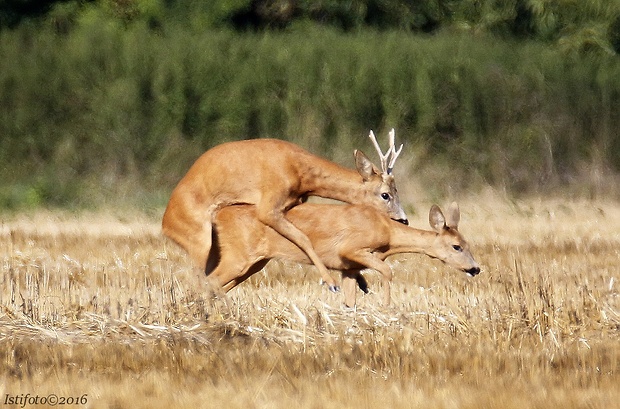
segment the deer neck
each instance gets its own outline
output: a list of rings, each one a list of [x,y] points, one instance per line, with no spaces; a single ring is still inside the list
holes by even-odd
[[[310,195],[333,199],[349,203],[358,203],[364,200],[366,193],[362,178],[356,171],[341,166],[335,163],[322,159],[319,166],[315,163],[303,168],[302,179],[305,191]]]
[[[433,245],[438,234],[433,231],[428,231],[409,227],[395,221],[390,221],[390,225],[391,229],[390,234],[390,242],[389,249],[386,256],[399,253],[422,253],[430,256],[434,256]]]

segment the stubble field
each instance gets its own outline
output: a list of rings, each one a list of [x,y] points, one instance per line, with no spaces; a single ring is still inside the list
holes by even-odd
[[[612,202],[545,200],[510,201],[493,196],[461,201],[461,229],[483,271],[475,279],[418,254],[389,258],[394,271],[393,304],[386,308],[380,304],[378,274],[365,271],[372,293],[359,296],[356,310],[343,308],[341,294],[333,294],[318,283],[318,274],[311,268],[277,262],[223,297],[202,292],[182,251],[159,235],[159,220],[142,215],[37,213],[3,218],[0,227],[0,405],[54,395],[75,407],[104,408],[185,408],[208,407],[247,408],[549,408],[620,408],[620,204]],[[428,228],[426,216],[431,203],[423,203],[410,221],[414,227]]]

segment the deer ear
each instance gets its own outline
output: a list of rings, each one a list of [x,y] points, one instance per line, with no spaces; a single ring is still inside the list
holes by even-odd
[[[441,210],[437,205],[433,205],[430,210],[429,215],[429,221],[430,225],[435,231],[440,232],[446,227],[446,220]]]
[[[364,181],[368,181],[375,175],[380,175],[380,171],[376,167],[367,157],[363,152],[359,150],[355,150],[354,153],[356,167],[358,172],[362,177]]]
[[[456,202],[452,202],[447,211],[447,226],[457,230],[460,219],[460,210],[458,205]]]

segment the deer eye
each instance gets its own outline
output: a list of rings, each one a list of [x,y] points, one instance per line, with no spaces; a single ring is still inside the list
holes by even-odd
[[[455,251],[460,252],[463,250],[461,246],[459,245],[453,245],[452,247]]]
[[[382,199],[386,200],[390,200],[390,195],[387,193],[382,193],[381,195]]]

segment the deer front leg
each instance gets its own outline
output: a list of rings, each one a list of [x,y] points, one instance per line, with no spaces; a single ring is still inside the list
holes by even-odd
[[[381,274],[383,283],[383,305],[388,306],[391,300],[390,287],[393,275],[390,267],[375,255],[367,250],[356,250],[349,253],[342,254],[342,257],[371,269],[377,270]]]
[[[328,272],[327,268],[316,253],[309,238],[300,230],[284,217],[283,211],[274,210],[271,206],[259,206],[257,209],[257,218],[263,223],[267,225],[296,245],[309,257],[311,261],[317,268],[323,281],[328,285],[330,290],[334,292],[339,291],[339,288],[332,276]]]
[[[345,306],[351,308],[355,307],[356,301],[356,281],[355,274],[360,272],[357,270],[346,270],[342,272],[342,290],[343,288]]]
[[[365,279],[361,274],[360,269],[351,269],[342,271],[342,286],[344,295],[345,303],[347,307],[351,308],[355,307],[356,303],[356,287],[359,287],[364,293],[368,293],[368,287],[367,283]]]

